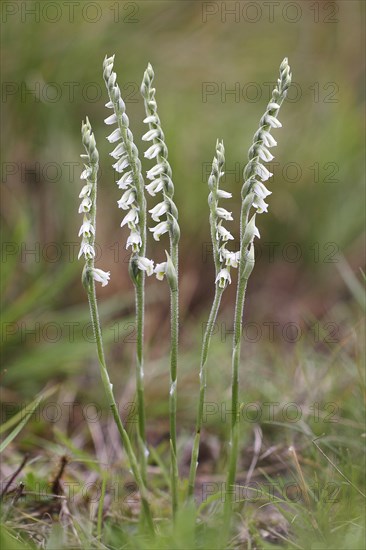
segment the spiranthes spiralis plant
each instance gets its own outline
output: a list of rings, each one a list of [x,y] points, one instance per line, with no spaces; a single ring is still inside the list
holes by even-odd
[[[146,486],[147,448],[145,429],[145,415],[143,373],[143,344],[145,275],[155,273],[159,281],[166,277],[170,288],[171,308],[170,390],[169,395],[172,508],[174,517],[178,506],[178,474],[176,428],[179,303],[178,298],[178,246],[180,235],[177,207],[174,202],[174,188],[166,143],[157,110],[155,90],[152,86],[154,73],[150,63],[145,71],[141,87],[146,115],[144,122],[150,127],[142,139],[151,143],[145,154],[146,159],[156,159],[156,164],[146,172],[149,184],[145,186],[138,152],[129,125],[129,121],[113,67],[115,56],[104,59],[103,74],[109,96],[107,107],[114,111],[105,121],[107,125],[118,125],[107,138],[112,143],[117,143],[111,155],[117,161],[113,166],[119,175],[118,186],[124,192],[117,205],[127,212],[120,226],[127,225],[130,231],[126,246],[132,249],[129,271],[136,292],[137,351],[136,381],[139,413],[138,440],[140,463],[138,463],[129,438],[118,413],[105,361],[95,293],[95,281],[100,281],[103,286],[108,283],[110,273],[94,268],[94,256],[97,175],[99,158],[94,137],[88,120],[82,127],[83,143],[87,153],[85,167],[81,177],[87,181],[80,194],[82,201],[79,211],[85,214],[79,235],[83,235],[79,257],[83,254],[86,261],[83,273],[83,283],[87,291],[96,338],[102,378],[112,411],[140,491],[144,514],[152,531],[153,527]],[[281,126],[277,116],[291,82],[290,69],[286,57],[280,65],[280,76],[249,150],[249,160],[244,170],[244,181],[241,192],[240,235],[240,251],[231,251],[226,248],[233,237],[223,223],[233,221],[232,214],[219,204],[220,199],[229,199],[232,195],[219,187],[224,174],[225,154],[223,142],[218,140],[208,183],[209,190],[210,228],[215,269],[215,293],[202,343],[199,377],[200,383],[195,435],[193,444],[188,483],[188,499],[194,492],[207,379],[207,363],[210,343],[223,292],[231,282],[231,268],[238,268],[237,290],[235,303],[231,393],[232,415],[227,482],[227,497],[224,504],[224,519],[223,540],[225,545],[229,533],[238,451],[239,380],[242,322],[247,283],[254,266],[254,237],[260,237],[256,224],[256,214],[267,212],[266,197],[272,193],[263,185],[272,175],[263,163],[274,159],[269,149],[277,144],[269,131]],[[170,247],[164,262],[156,264],[146,257],[146,211],[145,188],[152,197],[161,192],[162,200],[148,212],[157,226],[149,228],[158,242],[165,233],[169,234]],[[250,218],[250,211],[253,208],[257,211]]]
[[[192,450],[188,486],[188,497],[192,496],[194,492],[199,450],[200,437],[203,419],[205,395],[207,380],[207,365],[208,353],[212,334],[224,290],[231,281],[230,267],[238,268],[240,252],[233,252],[226,249],[228,241],[235,239],[223,225],[223,221],[233,221],[232,214],[224,208],[219,205],[219,199],[226,199],[231,198],[232,194],[219,188],[221,178],[224,174],[225,154],[223,142],[217,141],[216,146],[216,153],[213,160],[211,173],[208,182],[210,191],[208,199],[210,211],[210,229],[215,269],[215,293],[211,309],[204,333],[202,345],[199,378],[200,382],[199,399],[196,421],[196,431]]]
[[[118,143],[110,154],[117,161],[112,165],[118,175],[117,185],[123,192],[122,196],[118,203],[118,207],[128,212],[121,222],[121,226],[127,225],[131,231],[127,241],[126,248],[131,247],[132,252],[129,267],[129,273],[135,288],[137,345],[136,350],[136,380],[138,415],[138,438],[140,450],[140,458],[143,479],[146,483],[146,472],[148,452],[146,444],[145,420],[143,346],[144,342],[145,272],[150,276],[154,270],[153,262],[145,257],[146,251],[146,202],[144,192],[144,184],[138,150],[134,142],[133,135],[129,127],[129,121],[119,87],[116,81],[118,75],[113,71],[114,57],[106,57],[103,63],[103,74],[109,97],[106,107],[113,110],[113,114],[104,120],[107,125],[118,125],[107,138],[110,143]]]
[[[80,156],[84,159],[85,168],[81,175],[81,180],[87,180],[80,193],[81,203],[78,212],[84,214],[83,223],[78,234],[83,236],[79,254],[79,258],[84,254],[85,262],[82,278],[83,285],[87,293],[96,343],[102,381],[112,413],[128,457],[132,472],[140,492],[144,516],[150,531],[154,530],[146,486],[127,432],[124,427],[119,414],[113,391],[113,386],[110,380],[106,363],[103,345],[102,334],[98,312],[95,285],[95,281],[101,282],[103,287],[108,284],[110,273],[94,267],[95,249],[96,219],[97,177],[99,166],[99,155],[96,145],[96,141],[88,117],[82,124],[82,140],[86,153]]]
[[[158,241],[163,234],[169,233],[170,253],[166,253],[167,261],[156,265],[155,271],[158,278],[162,279],[165,273],[170,288],[171,314],[170,384],[169,399],[170,433],[171,469],[172,509],[175,516],[178,504],[178,478],[176,413],[177,407],[177,376],[178,354],[179,318],[178,267],[178,246],[180,235],[180,231],[178,223],[178,211],[173,199],[174,195],[174,186],[172,180],[172,171],[168,159],[168,150],[157,109],[157,103],[155,97],[155,88],[151,86],[155,75],[150,63],[145,71],[141,87],[141,93],[144,99],[146,117],[144,121],[150,129],[144,135],[142,139],[153,143],[146,151],[144,156],[149,159],[156,159],[156,163],[147,173],[147,178],[152,181],[146,188],[150,195],[154,197],[157,193],[161,192],[163,200],[149,211],[156,226],[148,229],[153,233],[154,239]],[[161,217],[165,217],[164,221],[160,221]]]
[[[253,142],[248,154],[248,162],[244,170],[243,177],[244,181],[241,192],[240,237],[240,257],[234,318],[234,329],[232,359],[232,373],[231,404],[232,416],[230,442],[229,462],[226,485],[225,514],[225,523],[228,527],[233,503],[239,440],[239,370],[243,314],[247,283],[254,266],[255,261],[253,241],[255,237],[260,237],[259,232],[255,224],[255,212],[249,220],[251,207],[259,214],[267,211],[268,206],[264,199],[271,193],[263,183],[273,175],[262,162],[270,162],[274,157],[268,149],[278,144],[269,132],[282,126],[277,117],[281,106],[286,96],[292,77],[287,58],[285,58],[280,65],[280,75],[264,114],[259,123],[259,127],[253,138]]]

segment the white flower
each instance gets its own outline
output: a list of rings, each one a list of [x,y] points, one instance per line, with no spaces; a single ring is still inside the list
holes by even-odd
[[[83,187],[79,195],[79,198],[84,198],[91,195],[90,194],[92,189],[92,184],[88,184],[84,186]]]
[[[161,236],[167,232],[169,231],[169,225],[167,221],[162,221],[164,222],[160,222],[157,226],[148,229],[152,232],[153,232],[153,236],[154,240],[159,241]]]
[[[95,257],[95,251],[92,245],[84,241],[82,241],[80,250],[78,256],[78,258],[79,260],[83,253],[85,257],[87,259],[89,259]]]
[[[140,247],[141,247],[142,242],[140,234],[136,231],[131,231],[131,233],[128,238],[127,240],[126,249],[128,249],[131,245],[133,252],[138,252]]]
[[[103,287],[107,285],[110,279],[110,271],[106,272],[100,269],[94,268],[92,268],[91,271],[92,276],[95,281],[102,283]]]
[[[142,140],[145,141],[150,141],[158,137],[159,137],[160,133],[158,129],[151,129],[142,136]]]
[[[132,203],[134,202],[136,197],[134,189],[128,188],[123,194],[120,200],[118,202],[117,200],[118,207],[127,210]]]
[[[273,137],[268,131],[262,131],[260,138],[261,138],[265,146],[270,147],[276,146],[277,144],[277,142]]]
[[[92,173],[92,169],[90,167],[86,167],[88,168],[84,169],[80,176],[80,179],[87,179]]]
[[[86,218],[85,217],[82,225],[79,231],[78,236],[81,236],[81,234],[88,238],[92,235],[91,234],[95,235],[95,229],[92,224],[90,220]]]
[[[115,113],[114,113],[108,117],[104,120],[105,124],[110,125],[117,123],[117,117]],[[116,73],[111,73],[114,74]]]
[[[221,269],[216,278],[215,283],[219,282],[219,287],[224,289],[227,283],[230,284],[231,282],[231,278],[229,270],[226,268],[222,268],[224,269]]]
[[[123,227],[126,223],[130,229],[134,229],[139,220],[138,212],[137,208],[131,208],[131,209],[124,218],[121,223],[121,227]]]
[[[133,179],[132,172],[130,171],[125,173],[124,173],[120,179],[116,182],[119,188],[122,189],[127,189],[129,184],[133,183]]]
[[[265,117],[265,123],[269,125],[274,128],[278,128],[282,127],[282,125],[280,121],[275,117],[267,114]]]
[[[267,148],[263,145],[261,145],[258,150],[258,154],[260,158],[266,162],[270,162],[274,157]]]
[[[218,225],[216,229],[216,235],[217,241],[220,237],[223,241],[233,240],[234,238],[228,230],[221,225]]]
[[[162,148],[160,143],[156,143],[149,147],[144,154],[144,157],[148,159],[152,159],[158,156]]]
[[[160,220],[160,216],[164,215],[167,212],[168,208],[168,204],[164,201],[159,203],[156,206],[149,210],[149,213],[151,213],[152,219],[157,222],[161,221]]]
[[[106,103],[105,106],[106,108],[113,109],[114,107],[113,103],[114,102],[110,101]]]
[[[225,253],[223,254],[225,261],[225,265],[229,267],[230,266],[234,268],[237,268],[240,260],[240,251],[236,252],[231,252],[224,249],[223,252]]]
[[[129,165],[129,161],[127,155],[122,157],[116,162],[112,166],[118,173],[122,173],[124,169],[128,167]]]
[[[155,177],[163,173],[164,171],[164,165],[162,164],[156,164],[146,173],[147,179],[154,180]]]
[[[155,125],[158,121],[158,119],[156,115],[151,115],[147,117],[142,121],[147,124],[150,123],[155,123]]]
[[[154,270],[154,265],[153,261],[145,257],[138,257],[137,262],[137,266],[138,266],[140,270],[146,271],[147,275],[150,276],[153,274]]]
[[[161,179],[154,179],[150,184],[146,185],[146,189],[150,195],[154,197],[156,194],[162,190],[163,190],[164,184],[163,180]]]
[[[121,155],[125,153],[125,148],[123,143],[119,143],[115,148],[109,155],[116,159],[119,159]]]
[[[117,141],[122,137],[119,128],[116,128],[106,139],[111,143],[113,143]]]
[[[274,102],[270,102],[267,107],[268,110],[279,109],[280,109],[280,105],[278,105],[278,104]]]
[[[273,193],[267,189],[263,183],[255,180],[255,182],[253,186],[253,191],[256,195],[262,199],[264,199],[271,194]]]
[[[226,209],[219,207],[217,207],[216,212],[219,217],[224,219],[228,221],[233,221],[232,213],[227,211]]]
[[[263,165],[261,163],[257,163],[259,164],[256,164],[256,172],[260,178],[261,179],[264,181],[268,180],[273,174]]]
[[[84,213],[89,212],[92,205],[92,202],[90,198],[89,197],[85,197],[80,204],[78,212],[80,213]]]
[[[217,197],[220,198],[231,198],[232,196],[233,195],[229,192],[228,192],[218,189],[217,192]]]
[[[253,202],[253,207],[257,208],[257,212],[260,213],[267,212],[268,210],[268,204],[264,202],[264,200],[258,196],[257,195]]]
[[[158,280],[163,280],[165,275],[166,275],[167,263],[168,262],[161,262],[163,263],[156,264],[154,271]]]

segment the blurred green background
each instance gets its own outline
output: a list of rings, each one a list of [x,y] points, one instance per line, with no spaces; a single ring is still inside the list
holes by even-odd
[[[207,177],[217,137],[224,139],[228,164],[224,187],[233,193],[229,208],[237,221],[228,226],[237,239],[241,178],[251,140],[265,107],[282,58],[288,55],[294,82],[280,116],[284,128],[276,131],[274,176],[270,181],[269,214],[258,217],[261,239],[257,244],[257,262],[249,287],[245,320],[259,324],[263,342],[270,343],[268,323],[277,323],[273,338],[284,348],[292,347],[293,333],[284,338],[282,328],[291,322],[307,333],[318,321],[324,334],[335,334],[338,344],[359,320],[360,272],[364,262],[363,114],[364,110],[362,24],[365,3],[353,0],[334,2],[228,2],[171,1],[107,2],[3,2],[2,7],[2,237],[3,355],[5,367],[4,386],[26,397],[36,392],[51,377],[63,379],[86,366],[85,360],[94,360],[86,300],[80,281],[82,261],[77,262],[79,224],[80,124],[87,114],[91,119],[101,155],[98,212],[99,267],[111,271],[111,284],[98,291],[112,365],[121,365],[126,376],[131,372],[130,360],[134,355],[132,315],[133,309],[132,287],[127,274],[126,232],[119,229],[121,214],[116,205],[119,195],[109,156],[108,129],[104,124],[107,97],[102,77],[103,56],[116,53],[115,66],[137,145],[143,158],[144,111],[139,89],[145,67],[150,60],[155,69],[158,106],[169,149],[181,226],[181,302],[182,350],[198,349],[213,290],[213,268],[209,252]],[[165,286],[148,280],[147,340],[151,360],[163,357],[168,347],[168,294]],[[222,341],[232,325],[234,283],[225,297],[216,339]],[[162,262],[167,243],[149,240],[148,255]],[[197,357],[182,367],[196,369]],[[146,171],[152,164],[142,160]]]
[[[296,503],[291,527],[301,548],[335,548],[364,548],[360,517],[364,503],[355,489],[364,483],[364,296],[363,284],[365,228],[364,151],[364,1],[249,2],[154,1],[37,2],[2,1],[1,204],[2,228],[1,284],[2,302],[1,347],[2,431],[7,433],[18,423],[24,408],[43,389],[52,401],[45,404],[2,454],[0,475],[8,480],[29,451],[31,460],[20,474],[29,492],[38,480],[52,479],[62,456],[69,455],[66,479],[82,481],[101,468],[118,474],[124,456],[109,415],[101,385],[86,296],[81,284],[82,260],[78,261],[80,216],[81,120],[89,115],[100,151],[97,234],[99,268],[112,271],[110,284],[97,290],[109,366],[120,411],[129,431],[133,429],[135,342],[133,288],[128,276],[127,231],[119,229],[123,213],[115,205],[120,196],[106,138],[111,129],[102,122],[109,114],[102,73],[103,56],[116,54],[115,68],[145,171],[153,165],[143,159],[144,107],[138,90],[148,61],[154,65],[158,107],[169,150],[181,230],[180,261],[181,330],[178,387],[179,464],[182,477],[186,475],[198,394],[198,372],[201,340],[214,290],[214,270],[210,251],[207,180],[217,138],[224,139],[227,165],[223,187],[234,195],[225,205],[237,221],[225,224],[237,241],[242,173],[254,132],[266,107],[282,58],[288,56],[294,81],[279,116],[284,128],[272,132],[278,142],[271,168],[269,214],[256,217],[262,238],[256,243],[256,265],[248,286],[243,335],[240,402],[254,405],[242,423],[238,476],[245,477],[254,463],[256,471],[290,480],[298,475],[287,447],[294,446],[307,482],[340,487],[340,500],[313,499],[321,535],[313,532]],[[168,456],[169,318],[168,286],[151,278],[147,280],[145,371],[148,436],[151,452],[150,473],[158,489],[165,486],[155,464],[163,468]],[[230,415],[221,414],[230,408],[231,335],[236,276],[225,294],[210,348],[206,402],[216,411],[204,420],[198,478],[220,480],[225,468]],[[75,516],[87,530],[94,520],[87,501],[81,495]],[[150,236],[147,256],[163,262],[167,239],[155,244]],[[284,414],[288,403],[296,406],[302,417],[296,422]],[[243,526],[252,521],[251,505],[244,502]],[[96,421],[87,416],[92,403],[103,415]],[[122,527],[120,502],[114,502],[116,525]],[[13,527],[20,526],[23,516],[14,505]],[[169,491],[163,492],[156,505],[160,517],[161,499],[168,500]],[[270,418],[265,404],[276,404],[274,417]],[[322,454],[312,442],[321,437]],[[37,519],[33,526],[37,538],[41,530]],[[31,526],[27,499],[26,524]],[[260,419],[249,417],[260,408]],[[149,209],[158,201],[148,197]]]

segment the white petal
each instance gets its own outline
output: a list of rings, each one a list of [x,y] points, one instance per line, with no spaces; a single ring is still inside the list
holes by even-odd
[[[114,113],[108,117],[104,120],[105,124],[110,125],[117,123],[117,117],[115,113]]]
[[[142,140],[145,141],[150,141],[157,137],[159,137],[160,133],[159,130],[155,129],[151,129],[142,136]]]
[[[225,288],[227,281],[230,285],[231,281],[231,277],[229,272],[228,269],[224,268],[218,273],[218,274],[216,278],[215,283],[219,282],[220,289],[221,288]]]
[[[271,115],[266,115],[265,119],[265,123],[269,125],[274,128],[278,128],[282,127],[282,125],[280,121],[275,117]]]
[[[123,143],[119,143],[111,153],[109,153],[110,155],[111,156],[116,159],[119,159],[121,155],[125,153],[126,151]]]
[[[272,194],[272,192],[268,190],[262,182],[258,181],[255,180],[255,182],[253,186],[253,192],[259,197],[263,199],[264,199],[271,194]]]
[[[119,128],[116,128],[106,139],[111,143],[113,143],[117,141],[122,137]]]
[[[127,224],[132,230],[134,227],[138,222],[139,221],[138,212],[136,208],[131,208],[131,209],[123,219],[120,225],[122,227]]]
[[[126,172],[125,172],[120,179],[116,182],[119,188],[122,189],[127,189],[130,184],[133,183],[133,179],[132,172],[130,171]]]
[[[140,234],[133,230],[127,240],[126,248],[132,247],[132,250],[137,253],[142,243]]]
[[[86,167],[88,168],[84,169],[80,176],[80,179],[87,179],[92,173],[92,169],[90,167]]]
[[[254,200],[253,203],[253,207],[257,208],[257,212],[260,213],[267,212],[268,210],[268,204],[264,202],[264,200],[257,196]]]
[[[84,185],[79,195],[79,198],[83,198],[87,196],[90,196],[92,188],[92,185],[90,184]]]
[[[80,235],[82,234],[87,237],[90,237],[91,234],[95,235],[95,229],[91,223],[91,221],[87,219],[85,219],[79,231],[78,236],[82,236]]]
[[[232,213],[223,208],[219,207],[217,207],[216,212],[219,217],[224,219],[228,221],[233,221]]]
[[[160,179],[155,179],[157,180],[153,180],[150,184],[146,185],[146,189],[149,194],[154,197],[156,194],[162,190],[163,190],[164,185],[162,180]]]
[[[80,213],[85,212],[83,213],[89,212],[92,205],[92,202],[90,198],[89,197],[85,197],[81,203],[78,212]]]
[[[258,150],[259,157],[266,162],[270,162],[274,157],[270,152],[265,146],[260,146]]]
[[[157,164],[154,166],[146,173],[147,179],[153,180],[156,176],[162,174],[164,171],[164,166],[161,164]]]
[[[158,280],[163,280],[166,273],[167,266],[167,262],[161,262],[163,263],[156,264],[154,271]]]
[[[262,140],[265,146],[270,147],[276,146],[277,144],[277,142],[269,132],[265,131],[263,131],[260,137],[261,137]]]
[[[232,193],[228,192],[218,189],[217,193],[217,197],[220,198],[230,198],[232,197]]]
[[[143,122],[146,123],[157,123],[158,121],[158,119],[156,115],[150,115],[144,119]]]
[[[129,209],[129,207],[135,200],[135,192],[133,189],[129,189],[122,195],[121,200],[117,201],[118,207],[123,209],[125,210]]]
[[[137,264],[140,270],[146,271],[147,275],[150,276],[153,274],[154,270],[154,265],[153,261],[147,258],[143,257],[139,257],[137,260]]]
[[[259,162],[256,166],[256,173],[257,173],[261,180],[265,181],[269,179],[273,174],[274,173],[269,172],[267,168],[263,165],[260,163]]]
[[[228,230],[227,229],[220,225],[217,226],[217,231],[216,235],[217,239],[221,238],[224,241],[233,240],[234,238]]]
[[[161,236],[167,232],[168,230],[169,232],[169,225],[165,220],[164,222],[160,222],[157,226],[148,229],[152,232],[153,232],[153,236],[154,240],[159,241]]]
[[[94,268],[92,270],[92,275],[95,281],[102,283],[103,287],[107,285],[110,279],[110,271],[106,272],[100,269]]]
[[[121,158],[111,166],[119,173],[122,173],[126,167],[127,168],[129,165],[129,161],[127,156],[125,156]]]
[[[153,208],[149,210],[149,213],[151,213],[152,219],[157,222],[160,222],[160,216],[164,215],[167,211],[168,210],[168,206],[166,202],[164,201],[160,203],[159,203]]]
[[[90,259],[94,257],[95,257],[95,251],[93,247],[88,243],[84,242],[82,242],[80,250],[78,257],[78,259],[80,258],[83,253],[86,259]]]
[[[161,145],[159,144],[153,144],[152,146],[148,148],[144,154],[144,157],[148,159],[152,159],[156,157],[157,157],[161,150]]]

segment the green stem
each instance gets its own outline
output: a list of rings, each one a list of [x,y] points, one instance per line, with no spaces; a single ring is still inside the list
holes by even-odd
[[[241,347],[242,324],[246,291],[248,279],[244,277],[245,266],[246,266],[245,250],[243,246],[243,239],[245,228],[247,225],[251,203],[245,200],[242,202],[240,222],[240,259],[235,306],[232,364],[231,408],[232,414],[230,442],[229,463],[226,484],[226,494],[224,506],[224,535],[228,535],[230,528],[230,522],[233,502],[235,501],[235,483],[239,442],[239,402],[238,398],[239,390],[239,371]]]
[[[179,323],[179,292],[177,283],[176,288],[170,288],[171,312],[171,341],[170,364],[170,382],[169,405],[170,427],[171,451],[171,479],[172,501],[172,509],[173,517],[175,517],[178,507],[178,483],[179,475],[177,457],[177,434],[176,423],[177,401],[177,375],[178,353]],[[171,254],[171,260],[178,275],[178,244],[172,245],[172,238],[170,250]]]
[[[226,485],[226,494],[224,510],[225,524],[229,527],[232,504],[235,498],[235,482],[238,452],[239,432],[239,404],[238,400],[239,384],[239,370],[241,346],[242,320],[245,299],[247,280],[242,278],[238,283],[236,299],[232,361],[232,370],[231,407],[232,415],[230,445],[230,454],[228,471]]]
[[[138,415],[138,444],[140,451],[140,461],[143,479],[145,484],[147,479],[147,459],[145,419],[144,381],[143,358],[144,334],[144,300],[145,274],[141,271],[138,276],[137,282],[134,282],[135,290],[136,316],[137,345],[136,348],[136,384]],[[132,145],[128,137],[128,132],[122,121],[122,117],[117,115],[118,124],[127,153],[136,191],[136,200],[139,206],[139,226],[141,238],[141,256],[145,256],[146,250],[146,202],[144,194],[144,185],[139,167],[132,151]]]
[[[215,294],[209,317],[203,339],[201,356],[200,371],[200,388],[199,399],[196,423],[196,433],[192,451],[189,476],[188,489],[188,498],[194,495],[196,472],[198,464],[199,447],[201,430],[203,421],[203,416],[204,404],[207,381],[207,360],[209,348],[213,330],[216,320],[221,301],[222,295],[225,290],[217,285],[215,287]]]
[[[136,350],[136,382],[138,413],[138,432],[140,452],[141,473],[145,484],[147,479],[147,456],[146,441],[145,418],[144,389],[144,375],[143,354],[144,332],[144,274],[142,271],[139,275],[137,283],[135,286],[136,312],[137,345]]]
[[[100,367],[101,376],[104,388],[109,404],[111,410],[130,463],[131,469],[140,492],[144,515],[147,521],[150,531],[154,532],[153,522],[150,508],[148,500],[148,495],[145,483],[140,472],[136,457],[133,450],[129,437],[122,423],[114,396],[105,360],[102,338],[97,306],[95,287],[94,281],[90,281],[87,290],[92,322],[95,336]]]

